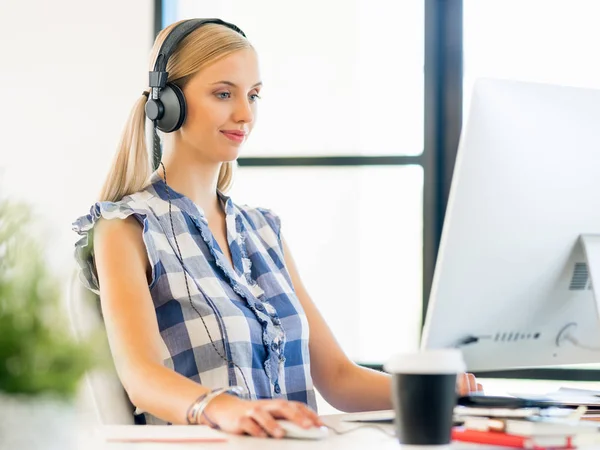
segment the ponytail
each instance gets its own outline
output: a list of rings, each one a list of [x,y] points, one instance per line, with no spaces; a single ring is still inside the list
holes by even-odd
[[[217,184],[217,189],[222,192],[226,192],[230,189],[233,184],[233,179],[236,162],[234,161],[230,161],[222,163],[219,174]]]
[[[99,201],[106,201],[115,202],[120,200],[125,196],[142,190],[147,184],[152,172],[147,147],[145,125],[146,118],[144,109],[147,97],[143,94],[134,105],[120,139],[118,150],[114,158],[108,175],[103,186],[99,197]],[[222,179],[220,174],[219,181]]]
[[[114,158],[108,175],[105,181],[99,197],[99,201],[117,202],[126,196],[142,190],[147,184],[152,173],[148,154],[145,127],[145,111],[146,95],[142,96],[135,104],[122,134],[117,153]],[[226,192],[232,187],[236,161],[222,163],[217,182],[217,189],[222,192]]]

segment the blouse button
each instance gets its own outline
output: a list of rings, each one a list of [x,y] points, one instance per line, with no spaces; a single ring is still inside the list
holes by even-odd
[[[281,389],[279,383],[277,382],[275,382],[274,386],[274,390],[276,394],[280,394],[281,393]]]
[[[273,351],[277,351],[278,347],[277,343],[273,342],[271,344],[271,348]]]
[[[255,306],[257,310],[262,311],[264,310],[264,307],[262,303],[256,303]]]

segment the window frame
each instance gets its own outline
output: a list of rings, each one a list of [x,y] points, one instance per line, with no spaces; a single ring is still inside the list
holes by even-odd
[[[406,165],[420,165],[423,169],[424,178],[423,195],[423,270],[422,327],[425,319],[437,255],[462,125],[463,107],[463,0],[424,0],[424,146],[422,154],[413,156],[362,156],[354,155],[343,156],[240,157],[238,161],[240,167],[302,166],[306,167]],[[475,376],[483,378],[495,378],[582,381],[600,381],[600,370],[580,369],[536,368],[479,372]],[[164,0],[154,0],[154,37],[162,28],[165,4]],[[356,362],[362,366],[383,371],[383,364],[363,364]]]

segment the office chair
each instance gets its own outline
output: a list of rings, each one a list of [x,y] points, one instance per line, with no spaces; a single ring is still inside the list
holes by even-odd
[[[129,424],[134,424],[133,413],[134,407],[131,403],[117,375],[112,359],[109,357],[109,366],[89,371],[84,377],[80,391],[81,406],[92,416],[92,420],[98,425]],[[104,325],[101,314],[98,296],[84,287],[80,281],[78,271],[74,272],[69,281],[67,301],[67,307],[73,333],[76,339],[82,340],[101,329],[100,338],[94,341],[94,345],[102,346],[102,350],[110,356]]]

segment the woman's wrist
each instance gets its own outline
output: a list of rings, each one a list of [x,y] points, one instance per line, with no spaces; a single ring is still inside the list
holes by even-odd
[[[224,388],[218,388],[208,392],[206,392],[197,398],[189,407],[186,413],[186,420],[188,424],[202,424],[209,425],[214,428],[218,426],[206,415],[206,410],[209,405],[213,405],[217,399],[229,398],[230,399],[227,403],[231,404],[231,399],[240,400],[241,395],[243,395],[243,389],[239,387],[235,386],[234,387]],[[223,403],[222,401],[218,403]]]
[[[198,424],[199,410],[205,399],[212,391],[207,391],[195,399],[189,406],[186,412],[186,421],[188,425]]]
[[[203,411],[201,419],[202,423],[210,426],[214,428],[218,423],[223,411],[227,411],[240,402],[244,402],[246,401],[236,395],[232,395],[227,393],[224,393],[219,395],[207,404]]]

